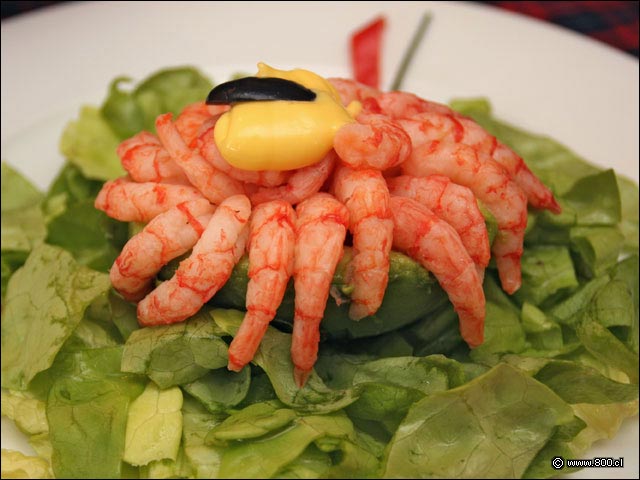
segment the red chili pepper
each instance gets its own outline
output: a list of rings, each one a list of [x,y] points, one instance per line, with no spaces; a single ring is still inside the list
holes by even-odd
[[[380,80],[380,61],[382,45],[382,35],[385,25],[385,18],[380,16],[353,34],[351,38],[351,61],[355,80],[375,88],[379,88]]]

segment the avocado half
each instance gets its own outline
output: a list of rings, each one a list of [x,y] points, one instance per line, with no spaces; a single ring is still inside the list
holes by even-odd
[[[409,257],[397,252],[391,252],[390,259],[389,283],[381,306],[375,315],[354,321],[349,318],[348,313],[350,303],[348,293],[350,286],[346,281],[346,269],[352,255],[352,249],[346,246],[344,254],[336,269],[321,328],[323,334],[332,338],[344,339],[374,336],[405,326],[430,313],[448,301],[446,295],[433,275]],[[211,305],[227,308],[245,309],[245,300],[248,282],[249,256],[245,255],[235,267],[229,280],[210,301]],[[277,311],[276,318],[279,323],[292,324],[294,313],[294,294],[293,281],[290,281],[281,305]],[[169,280],[177,268],[180,259],[176,259],[163,268],[158,276],[159,280]]]
[[[448,298],[433,275],[418,263],[402,253],[391,251],[390,258],[389,281],[382,304],[375,315],[364,318],[358,321],[351,320],[348,315],[350,286],[346,281],[346,270],[352,256],[352,248],[345,247],[343,257],[337,266],[321,326],[322,336],[337,339],[351,339],[376,336],[408,325],[432,313],[448,302]],[[214,306],[244,310],[248,281],[248,258],[246,254],[235,267],[229,280],[208,303]],[[291,328],[294,314],[294,294],[293,281],[290,281],[283,300],[274,320],[274,325]],[[188,254],[167,264],[158,275],[158,280],[167,280],[172,277],[180,262]],[[481,210],[484,215],[491,242],[497,232],[497,225],[492,215],[480,205]]]

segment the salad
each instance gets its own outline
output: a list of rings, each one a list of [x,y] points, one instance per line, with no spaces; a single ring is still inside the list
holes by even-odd
[[[130,193],[146,184],[127,164],[128,153],[141,146],[179,159],[180,144],[172,143],[169,112],[178,115],[175,124],[187,144],[192,117],[212,112],[197,101],[235,94],[242,80],[212,88],[212,81],[193,67],[160,71],[129,89],[128,79],[115,79],[101,107],[85,107],[63,133],[60,147],[68,160],[46,193],[39,191],[11,165],[2,163],[2,410],[27,436],[38,457],[3,450],[2,476],[251,478],[386,477],[549,477],[557,473],[550,462],[553,457],[578,458],[597,439],[613,435],[623,420],[638,411],[638,186],[612,171],[595,168],[553,140],[519,130],[496,119],[485,99],[457,100],[445,111],[468,129],[467,116],[525,158],[543,193],[523,224],[522,286],[514,286],[513,268],[501,261],[495,238],[505,235],[503,214],[484,197],[477,217],[495,252],[488,267],[468,237],[462,237],[475,279],[476,266],[484,272],[479,279],[482,315],[465,313],[477,298],[467,284],[467,300],[456,293],[439,267],[398,242],[389,256],[388,281],[381,303],[370,311],[358,292],[352,266],[359,256],[358,231],[351,226],[350,245],[334,257],[320,331],[321,343],[309,352],[309,336],[298,349],[299,299],[305,290],[318,297],[318,285],[295,285],[285,276],[270,325],[258,339],[252,332],[258,320],[249,317],[252,255],[241,257],[218,288],[189,311],[185,303],[149,310],[133,303],[166,287],[180,274],[201,230],[183,251],[168,245],[186,231],[159,229],[165,211],[146,214]],[[215,223],[207,200],[179,197],[188,225]],[[409,236],[410,230],[397,231],[406,211],[418,212],[408,220],[427,221],[410,200],[394,200],[394,236]],[[172,183],[198,186],[201,179],[163,165],[151,174],[168,174]],[[267,184],[247,193],[254,204],[272,195]],[[149,233],[162,233],[162,256],[150,252]],[[386,180],[395,196],[409,187],[405,179]],[[343,100],[354,83],[333,81]],[[381,28],[380,19],[364,32],[368,44]],[[369,90],[358,86],[357,99],[369,109]],[[122,267],[124,257],[137,261],[135,276]],[[363,80],[379,78],[369,64],[360,74]],[[313,210],[288,189],[284,198]],[[138,280],[150,261],[158,263],[150,276]],[[351,142],[343,150],[333,144],[343,160],[350,158]],[[356,175],[341,171],[334,176],[351,183]],[[336,179],[335,196],[350,205]],[[124,174],[123,165],[135,181],[112,180]],[[287,230],[267,230],[267,242]],[[197,266],[202,272],[219,268],[216,263]],[[250,84],[261,96],[272,88]],[[253,175],[250,183],[275,180]],[[224,206],[225,197],[208,200]],[[157,197],[172,198],[169,188]],[[286,74],[271,69],[269,77]],[[296,87],[291,95],[307,95]]]
[[[251,364],[237,373],[226,370],[229,344],[241,325],[248,278],[246,261],[241,261],[218,294],[186,322],[140,328],[134,306],[112,290],[107,271],[140,225],[111,219],[93,206],[104,181],[123,174],[115,151],[119,143],[142,129],[153,130],[155,116],[168,110],[178,114],[185,105],[205,98],[213,83],[193,67],[157,72],[127,92],[117,78],[101,107],[85,107],[64,131],[60,146],[68,160],[47,192],[40,192],[10,164],[2,164],[2,411],[27,435],[38,457],[3,451],[3,476],[22,472],[34,477],[235,477],[239,478],[294,477],[546,477],[554,475],[551,457],[577,458],[596,440],[613,434],[624,418],[638,413],[638,188],[630,180],[588,164],[555,141],[519,130],[494,118],[486,99],[453,101],[453,109],[472,118],[522,156],[544,183],[552,185],[563,214],[530,209],[522,261],[522,287],[512,296],[505,295],[492,265],[485,273],[486,318],[482,345],[470,350],[459,334],[457,315],[435,280],[420,264],[397,252],[391,255],[389,288],[381,309],[370,321],[349,321],[347,305],[328,300],[317,362],[302,389],[295,383],[290,355],[293,292],[288,291]],[[344,292],[348,251],[336,268],[332,285]],[[158,282],[172,277],[171,263],[158,274]]]

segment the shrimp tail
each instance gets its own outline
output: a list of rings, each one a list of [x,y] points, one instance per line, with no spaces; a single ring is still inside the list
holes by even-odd
[[[249,281],[246,297],[247,312],[239,329],[229,348],[229,370],[238,371],[252,360],[269,324],[274,317],[284,295],[286,287],[293,270],[295,238],[295,213],[291,205],[283,201],[274,201],[259,205],[254,209],[250,225],[249,256]]]
[[[391,208],[394,218],[394,246],[419,262],[433,274],[447,294],[459,317],[461,335],[471,348],[478,347],[484,340],[485,299],[482,282],[473,261],[468,254],[457,233],[449,224],[439,218],[428,209],[413,199],[391,196]]]
[[[348,212],[345,206],[329,194],[324,193],[315,195],[300,203],[297,208],[296,237],[294,268],[295,309],[291,350],[291,356],[295,368],[294,375],[298,385],[302,386],[316,361],[320,336],[319,327],[329,294],[330,287],[337,264],[343,253],[343,246],[349,219]]]

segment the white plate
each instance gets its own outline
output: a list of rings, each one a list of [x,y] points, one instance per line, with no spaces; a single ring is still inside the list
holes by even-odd
[[[638,60],[599,43],[554,26],[487,7],[464,3],[344,2],[178,2],[102,2],[64,5],[1,22],[1,35],[1,124],[2,156],[45,189],[62,162],[57,146],[64,123],[75,116],[82,103],[100,104],[111,78],[125,74],[138,79],[162,67],[194,64],[221,81],[234,71],[253,71],[258,60],[283,68],[304,67],[326,75],[349,75],[348,34],[381,12],[388,18],[383,57],[384,85],[388,85],[423,11],[432,11],[433,21],[406,78],[404,89],[441,102],[457,96],[487,96],[499,117],[533,131],[553,136],[596,164],[616,169],[638,182]],[[600,456],[625,457],[625,469],[585,469],[574,477],[638,478],[638,418],[627,421],[615,440],[598,443],[585,457]],[[22,437],[2,418],[2,447],[31,451]]]

